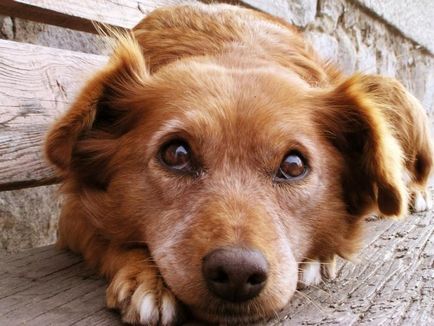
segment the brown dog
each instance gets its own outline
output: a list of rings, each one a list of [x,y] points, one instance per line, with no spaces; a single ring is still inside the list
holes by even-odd
[[[66,198],[59,224],[59,245],[83,254],[86,261],[108,279],[107,305],[120,310],[125,322],[169,325],[179,320],[181,302],[198,318],[209,322],[246,323],[272,315],[288,303],[298,283],[311,284],[320,282],[322,275],[334,277],[334,256],[350,257],[358,250],[364,216],[375,211],[385,217],[401,217],[407,213],[408,197],[413,196],[415,211],[432,207],[425,190],[432,163],[432,149],[425,114],[419,103],[396,80],[375,76],[356,75],[349,78],[319,59],[294,28],[281,20],[258,12],[227,5],[205,5],[195,4],[158,9],[143,20],[131,34],[118,37],[118,45],[108,65],[89,82],[71,108],[49,133],[46,145],[47,156],[64,178],[63,190]]]

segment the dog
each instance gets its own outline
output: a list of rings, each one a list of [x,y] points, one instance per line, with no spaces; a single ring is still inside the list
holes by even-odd
[[[418,212],[432,207],[426,185],[432,168],[432,148],[426,116],[419,102],[395,79],[380,76],[359,74],[346,76],[337,68],[321,59],[297,30],[283,20],[249,9],[223,4],[185,4],[154,10],[129,33],[117,33],[117,44],[108,64],[87,83],[69,110],[49,131],[46,141],[46,155],[63,180],[64,203],[59,222],[58,245],[83,255],[85,261],[108,280],[107,307],[119,310],[125,323],[171,325],[181,321],[186,312],[204,322],[228,324],[257,322],[273,315],[287,305],[299,284],[310,285],[335,276],[335,257],[352,258],[359,249],[365,217],[374,212],[384,218],[400,218],[407,214],[409,206]]]

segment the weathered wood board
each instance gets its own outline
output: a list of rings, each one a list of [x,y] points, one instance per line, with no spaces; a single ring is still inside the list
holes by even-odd
[[[227,3],[265,10],[278,11],[285,8],[284,4],[270,2],[268,7],[263,1],[258,4],[256,0],[178,0],[2,0],[0,3],[0,14],[26,19],[76,30],[94,33],[98,32],[95,27],[94,23],[104,24],[119,28],[129,29],[133,27],[145,16],[156,8],[166,6],[189,2],[218,3]]]
[[[53,171],[44,162],[42,146],[46,131],[56,118],[62,114],[72,102],[76,94],[88,78],[92,74],[106,62],[106,57],[7,41],[1,40],[0,46],[0,191],[28,186],[35,186],[52,182],[54,177]]]
[[[158,7],[176,4],[182,2],[187,2],[184,0],[2,0],[0,3],[0,13],[7,15],[13,16],[68,28],[88,32],[97,32],[92,22],[101,23],[122,28],[132,28],[149,12]]]
[[[338,279],[302,291],[295,295],[291,303],[280,315],[280,319],[269,321],[269,325],[434,325],[434,229],[433,212],[411,215],[404,221],[385,221],[367,222],[366,240],[365,247],[359,257],[360,262],[356,264],[339,261]],[[57,251],[52,247],[44,247],[19,254],[0,258],[0,325],[120,325],[120,319],[117,314],[104,308],[104,297],[105,283],[86,268],[79,257],[70,253]]]

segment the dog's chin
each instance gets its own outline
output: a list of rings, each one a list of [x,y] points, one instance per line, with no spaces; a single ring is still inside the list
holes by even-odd
[[[267,319],[267,315],[262,314],[258,313],[248,313],[246,312],[242,313],[236,312],[228,313],[213,311],[200,311],[196,312],[193,312],[193,316],[200,321],[207,323],[216,324],[224,324],[229,325],[246,324],[259,323]]]
[[[206,308],[194,309],[190,309],[195,318],[203,322],[215,324],[223,324],[230,325],[247,324],[262,323],[272,318],[276,318],[279,314],[279,312],[283,310],[284,306],[279,308],[265,307],[261,303],[253,301],[254,302],[249,302],[237,304],[238,303],[231,304],[227,303],[223,304],[214,304],[210,302]]]

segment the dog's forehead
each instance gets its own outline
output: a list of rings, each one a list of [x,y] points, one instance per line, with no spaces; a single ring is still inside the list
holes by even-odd
[[[279,133],[282,129],[305,129],[311,117],[310,87],[296,75],[273,67],[226,67],[215,64],[194,63],[194,65],[182,66],[166,75],[162,82],[166,83],[166,92],[170,93],[163,105],[170,108],[171,113],[170,117],[179,120],[176,125],[197,130],[219,131],[227,134],[234,130],[238,135],[243,131],[247,132],[260,130]]]
[[[170,77],[174,79],[178,77],[178,82],[168,81],[173,83],[170,90],[170,94],[164,104],[157,109],[165,119],[156,119],[162,122],[155,130],[151,143],[159,143],[161,138],[171,135],[185,137],[195,143],[210,148],[225,152],[234,151],[238,156],[242,148],[244,153],[259,151],[267,152],[271,157],[275,153],[280,155],[294,144],[312,142],[317,133],[315,129],[312,117],[312,104],[309,98],[309,88],[296,77],[273,70],[261,68],[248,70],[224,69],[217,67],[212,67],[200,75],[192,75],[190,71]],[[165,114],[166,110],[171,114]]]

